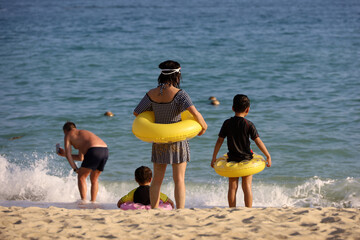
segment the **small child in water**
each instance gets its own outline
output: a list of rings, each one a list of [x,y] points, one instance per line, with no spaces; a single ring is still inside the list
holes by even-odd
[[[135,170],[135,180],[139,185],[140,186],[136,188],[131,191],[126,195],[124,196],[118,201],[117,206],[120,208],[123,203],[130,202],[139,203],[145,205],[149,205],[150,203],[150,185],[152,178],[152,173],[151,169],[145,166],[141,166]],[[174,204],[172,200],[162,193],[160,193],[160,200],[165,203],[169,203],[174,209]]]
[[[254,124],[245,118],[249,112],[250,108],[250,99],[245,95],[238,94],[234,97],[232,110],[235,112],[235,116],[225,120],[219,133],[219,136],[214,149],[211,167],[214,167],[218,153],[223,143],[225,138],[227,138],[228,154],[228,162],[232,161],[237,162],[245,160],[251,160],[253,154],[250,145],[250,138],[253,140],[266,157],[267,167],[271,167],[271,157],[265,145],[260,138]],[[252,184],[252,175],[242,177],[242,187],[244,195],[245,206],[251,208],[253,199],[251,186]],[[237,193],[239,177],[230,177],[229,180],[228,199],[229,207],[236,207],[236,193]]]

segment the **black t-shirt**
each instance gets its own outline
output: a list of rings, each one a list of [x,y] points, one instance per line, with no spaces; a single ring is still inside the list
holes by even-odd
[[[144,205],[149,205],[150,203],[150,186],[146,185],[147,186],[140,186],[135,190],[134,195],[134,203],[140,203]]]
[[[227,136],[228,154],[228,161],[232,161],[239,162],[243,160],[252,160],[252,151],[250,147],[250,142],[249,138],[255,140],[259,135],[256,129],[254,124],[250,121],[242,117],[235,116],[225,120],[219,133],[219,137],[226,138]]]

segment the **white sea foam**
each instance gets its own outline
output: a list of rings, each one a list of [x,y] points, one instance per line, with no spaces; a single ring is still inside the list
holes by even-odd
[[[349,178],[336,180],[328,179],[321,179],[317,177],[313,177],[294,187],[293,186],[276,183],[253,182],[253,206],[256,207],[341,207],[360,207],[360,179]],[[187,207],[216,207],[214,206],[224,207],[228,205],[227,200],[227,196],[228,184],[226,179],[216,183],[208,184],[197,184],[193,183],[187,184]],[[244,206],[243,194],[240,183],[239,189],[237,195],[237,206]],[[173,192],[173,184],[168,184],[163,187],[163,191]]]
[[[55,174],[50,170],[52,162],[48,157],[44,157],[32,156],[38,159],[33,163],[26,167],[21,165],[9,162],[4,156],[0,156],[0,205],[9,206],[15,205],[22,206],[39,206],[43,207],[54,206],[69,208],[74,208],[74,204],[79,198],[76,175],[70,170],[60,174]],[[253,182],[253,207],[259,207],[360,207],[360,179],[356,178],[332,179],[322,179],[318,177],[313,177],[302,182],[297,183],[291,185],[277,182]],[[186,182],[186,207],[192,208],[223,207],[227,207],[227,188],[228,186],[226,178],[221,178],[217,182],[207,183],[202,183]],[[102,208],[116,208],[116,203],[118,199],[137,186],[134,181],[124,182],[116,182],[100,181],[99,193],[97,201],[103,205]],[[174,186],[173,181],[164,182],[161,191],[173,199]],[[240,187],[237,196],[238,206],[244,206],[242,189]],[[88,181],[88,196],[90,191],[90,185]]]
[[[77,187],[77,179],[75,174],[69,170],[67,173],[60,176],[56,176],[50,173],[48,157],[39,158],[32,164],[26,167],[11,163],[4,157],[0,155],[0,183],[2,187],[0,189],[0,200],[12,201],[13,200],[22,200],[38,202],[40,201],[45,202],[76,202],[79,198],[79,193]],[[105,188],[100,188],[98,200],[104,202],[114,200],[111,193],[107,192]],[[90,185],[88,182],[88,194],[90,191]]]

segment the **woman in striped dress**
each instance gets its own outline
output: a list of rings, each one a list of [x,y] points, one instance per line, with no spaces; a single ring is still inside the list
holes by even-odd
[[[145,111],[154,111],[155,117],[155,123],[169,124],[181,121],[181,112],[188,110],[202,126],[202,130],[198,135],[204,134],[207,128],[207,125],[201,114],[196,109],[187,93],[183,90],[179,89],[181,76],[180,67],[180,63],[169,60],[160,64],[161,73],[158,79],[158,86],[145,94],[145,95],[134,111],[135,116]],[[185,204],[185,173],[187,164],[190,160],[190,155],[189,142],[187,140],[179,142],[161,144],[159,143],[153,143],[152,148],[152,160],[154,168],[154,175],[150,189],[150,199],[152,208],[157,208],[159,203],[161,185],[166,171],[167,164],[171,164],[173,171],[173,178],[175,186],[175,190],[174,194],[177,208],[184,208]]]

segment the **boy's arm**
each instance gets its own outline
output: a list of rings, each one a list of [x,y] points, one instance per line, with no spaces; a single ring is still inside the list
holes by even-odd
[[[84,160],[84,156],[83,154],[79,152],[79,154],[75,155],[73,154],[71,155],[74,161],[82,161]],[[60,146],[58,154],[59,155],[63,157],[66,157],[66,151],[62,148]]]
[[[71,148],[70,137],[68,133],[66,136],[65,134],[64,140],[65,152],[65,156],[67,159],[71,167],[75,170],[77,170],[78,169],[75,163],[74,164],[74,160],[71,153]]]
[[[135,188],[126,195],[121,198],[118,202],[117,205],[119,209],[123,203],[129,202],[133,202],[134,196],[134,194],[137,188]]]
[[[220,137],[218,137],[217,141],[214,148],[213,155],[211,163],[211,167],[214,168],[214,165],[216,161],[217,155],[224,141],[224,138]]]
[[[258,137],[254,140],[255,142],[258,147],[266,157],[267,167],[271,167],[271,157],[265,145],[260,138],[261,137]]]
[[[169,198],[168,198],[166,202],[167,202],[171,205],[174,210],[175,207],[174,202]]]
[[[117,206],[119,209],[124,202],[120,199],[117,204]]]
[[[133,202],[134,198],[134,194],[137,188],[135,188],[126,195],[121,198],[120,201],[124,202],[122,203],[129,202]]]
[[[160,193],[160,200],[164,202],[164,203],[168,201],[168,196],[165,194],[161,192]]]
[[[84,159],[84,153],[83,155],[80,151],[77,155],[72,154],[72,156],[73,160],[78,161],[83,161]]]
[[[165,194],[160,192],[160,200],[165,203],[170,203],[170,204],[174,210],[175,207],[174,202]]]

